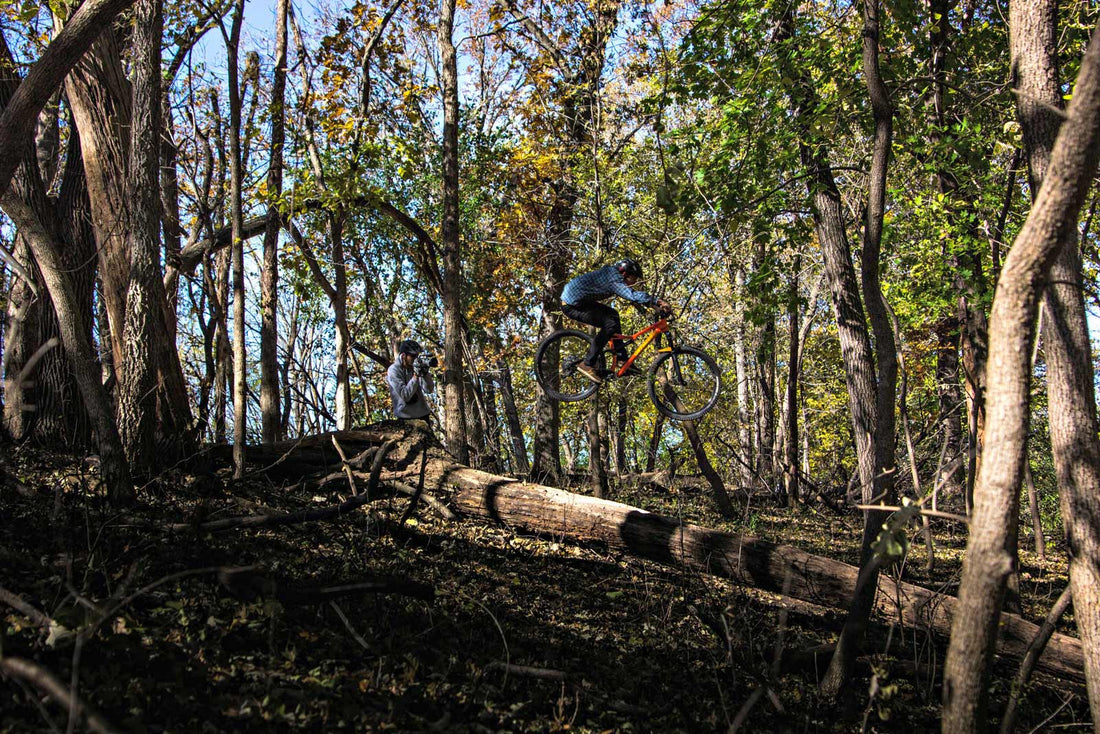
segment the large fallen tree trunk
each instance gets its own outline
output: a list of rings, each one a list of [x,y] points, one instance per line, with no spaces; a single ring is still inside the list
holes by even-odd
[[[597,541],[636,557],[725,577],[735,582],[825,606],[845,608],[855,587],[859,571],[857,567],[786,546],[746,536],[686,524],[621,503],[590,497],[472,469],[455,461],[417,422],[387,422],[362,430],[339,432],[250,449],[249,460],[282,468],[292,465],[341,464],[332,442],[334,437],[347,452],[358,454],[391,440],[396,442],[383,467],[383,480],[419,481],[422,451],[428,451],[424,471],[424,489],[444,499],[466,517],[478,517],[522,531],[587,542]],[[948,636],[956,598],[883,576],[875,602],[878,613],[914,628],[933,630],[943,636]],[[1071,636],[1053,634],[1037,666],[1039,670],[1083,681],[1083,655],[1080,642]],[[1040,627],[1016,615],[1002,614],[997,652],[1017,659],[1023,657]]]

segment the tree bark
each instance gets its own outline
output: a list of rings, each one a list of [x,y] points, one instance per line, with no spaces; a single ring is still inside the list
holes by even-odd
[[[1084,301],[1082,265],[1075,225],[1060,230],[1062,238],[1047,281],[1042,329],[1047,367],[1050,436],[1069,555],[1069,570],[1075,619],[1085,652],[1088,690],[1094,726],[1100,732],[1100,442],[1091,344]],[[1028,158],[1030,182],[1033,198],[1058,182],[1050,180],[1060,120],[1054,112],[1063,105],[1057,62],[1057,3],[1037,0],[1027,3],[1017,1],[1010,4],[1013,66],[1016,72],[1017,104]],[[1084,82],[1079,79],[1076,95]]]
[[[878,52],[880,37],[878,0],[863,0],[863,67],[872,108],[875,127],[861,257],[862,290],[875,342],[875,351],[874,466],[873,484],[869,493],[864,486],[864,503],[876,502],[893,504],[896,469],[895,407],[897,384],[897,350],[890,317],[879,279],[880,257],[888,167],[891,156],[893,109],[880,72]],[[865,572],[865,583],[856,590],[846,621],[821,687],[826,696],[837,697],[850,679],[877,588],[878,564],[873,557],[873,546],[887,516],[885,511],[865,511],[861,547],[861,567]]]
[[[81,137],[80,148],[85,170],[97,245],[101,298],[109,326],[109,369],[120,371],[124,362],[123,337],[125,326],[125,301],[129,285],[129,254],[126,233],[130,227],[131,205],[127,183],[127,167],[129,132],[131,121],[132,93],[122,66],[122,52],[116,28],[108,27],[66,79],[66,97],[73,114],[73,122]]]
[[[226,37],[230,116],[229,143],[230,199],[230,221],[232,229],[232,244],[230,250],[233,304],[233,337],[232,341],[233,369],[233,405],[234,425],[233,440],[235,469],[233,477],[240,479],[244,474],[247,432],[247,374],[245,332],[245,282],[243,248],[243,211],[242,207],[243,165],[241,145],[242,105],[239,75],[239,42],[244,10],[244,0],[236,0],[233,6],[230,34]]]
[[[743,271],[735,268],[732,274],[735,282],[737,319],[734,336],[735,368],[737,387],[738,444],[743,455],[740,463],[741,485],[747,491],[755,484],[755,478],[752,471],[753,466],[751,416],[746,351],[746,317],[744,303],[745,288]]]
[[[443,263],[443,299],[445,339],[443,373],[446,436],[449,450],[461,463],[469,463],[469,454],[464,417],[463,368],[460,335],[463,317],[459,207],[459,166],[458,133],[459,113],[457,55],[453,40],[455,0],[441,0],[438,38],[442,60],[443,128],[442,150],[443,170],[443,210],[441,237],[444,252]]]
[[[601,435],[600,404],[602,399],[598,388],[596,392],[588,402],[588,407],[586,424],[587,428],[589,475],[593,496],[600,498],[608,498],[608,477]]]
[[[163,284],[159,261],[159,182],[161,111],[160,66],[162,15],[160,0],[139,0],[135,9],[135,22],[132,42],[133,84],[129,174],[130,200],[133,205],[127,239],[130,253],[129,284],[126,300],[126,317],[122,339],[123,355],[118,401],[118,424],[120,436],[132,473],[143,477],[151,474],[157,463],[154,441],[156,364],[153,348],[154,331],[166,326],[158,317],[163,311]]]
[[[285,139],[285,93],[287,69],[287,28],[288,0],[278,0],[276,8],[274,69],[270,103],[271,135],[267,184],[269,200],[263,244],[263,266],[261,276],[261,318],[260,359],[261,375],[260,398],[262,439],[266,442],[277,441],[281,436],[278,347],[278,238],[281,222],[279,210],[283,175],[283,150]]]
[[[808,184],[816,229],[822,249],[826,275],[829,283],[845,369],[845,378],[857,456],[858,472],[864,504],[870,504],[881,481],[881,460],[885,453],[878,450],[876,441],[877,407],[876,365],[873,356],[862,302],[843,219],[841,199],[826,153],[821,145],[814,145],[809,118],[816,106],[816,94],[809,79],[800,70],[788,68],[783,75],[788,82],[794,121],[800,132],[800,155],[809,175]],[[878,574],[872,570],[857,592],[822,686],[824,694],[835,696],[849,676],[858,651],[870,604],[874,597]],[[871,545],[882,518],[881,512],[867,511],[865,515],[861,556],[863,565],[868,566]],[[782,17],[776,39],[789,43],[794,40],[794,8],[791,4]],[[869,41],[865,9],[864,44]]]
[[[132,4],[133,0],[86,0],[77,10],[53,40],[9,100],[0,118],[0,199],[8,189],[12,177],[21,161],[23,141],[29,140],[39,113],[56,91],[73,66],[77,63],[96,39],[121,11]]]
[[[496,331],[492,329],[490,336],[494,348],[497,352],[495,363],[498,372],[499,384],[499,392],[503,406],[511,440],[511,454],[513,458],[513,472],[520,476],[528,476],[530,469],[522,425],[520,421],[513,390],[510,367]]]
[[[998,626],[1006,576],[1013,570],[1007,537],[1018,514],[1019,483],[1026,454],[1029,413],[1030,348],[1038,302],[1058,253],[1073,231],[1100,155],[1100,32],[1094,32],[1082,63],[1067,115],[1053,148],[1050,164],[1030,214],[1005,261],[994,300],[987,377],[987,447],[975,488],[975,500],[960,589],[959,605],[945,667],[943,731],[968,733],[986,725],[986,684]],[[1030,3],[1012,3],[1014,47],[1023,11]],[[1026,59],[1017,56],[1014,49],[1014,66]],[[1090,640],[1092,652],[1096,653],[1097,641]]]
[[[799,488],[798,457],[799,450],[798,395],[800,351],[799,306],[799,270],[801,266],[801,258],[796,256],[792,267],[793,272],[788,295],[788,368],[783,425],[785,429],[785,443],[783,485],[789,507],[795,507],[800,503]]]

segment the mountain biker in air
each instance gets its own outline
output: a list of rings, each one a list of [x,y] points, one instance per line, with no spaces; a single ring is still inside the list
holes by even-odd
[[[640,305],[651,306],[667,309],[669,305],[663,300],[632,288],[643,276],[641,265],[635,259],[625,258],[611,265],[577,276],[567,283],[562,293],[562,309],[564,314],[572,319],[599,329],[586,357],[576,369],[597,384],[603,383],[597,367],[600,354],[613,335],[621,333],[621,318],[617,310],[601,302],[614,295]],[[624,363],[628,358],[625,344],[620,340],[613,340],[613,347],[619,360]],[[627,373],[638,373],[633,365]]]

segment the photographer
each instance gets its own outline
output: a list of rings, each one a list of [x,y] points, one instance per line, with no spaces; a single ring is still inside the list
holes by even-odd
[[[400,419],[426,419],[430,413],[424,394],[434,392],[434,382],[430,374],[430,368],[438,364],[435,356],[421,355],[422,347],[415,340],[404,340],[399,344],[397,360],[387,370],[386,380],[391,394],[395,416]]]

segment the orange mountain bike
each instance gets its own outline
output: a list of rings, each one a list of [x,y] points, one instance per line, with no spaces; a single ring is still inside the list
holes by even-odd
[[[653,344],[658,353],[648,370],[647,379],[648,395],[660,413],[674,420],[692,420],[700,417],[716,405],[721,385],[720,371],[714,359],[698,348],[674,344],[674,335],[670,326],[671,313],[657,311],[654,323],[632,335],[615,335],[601,356],[601,364],[610,353],[612,367],[601,371],[602,377],[607,380],[625,376],[645,349]],[[596,392],[598,386],[577,370],[593,343],[593,337],[581,330],[561,329],[550,334],[539,343],[536,353],[536,377],[544,392],[553,399],[570,402],[586,399]],[[619,340],[628,346],[638,344],[626,362],[620,363],[615,355],[614,343]],[[662,336],[668,344],[661,347]]]

